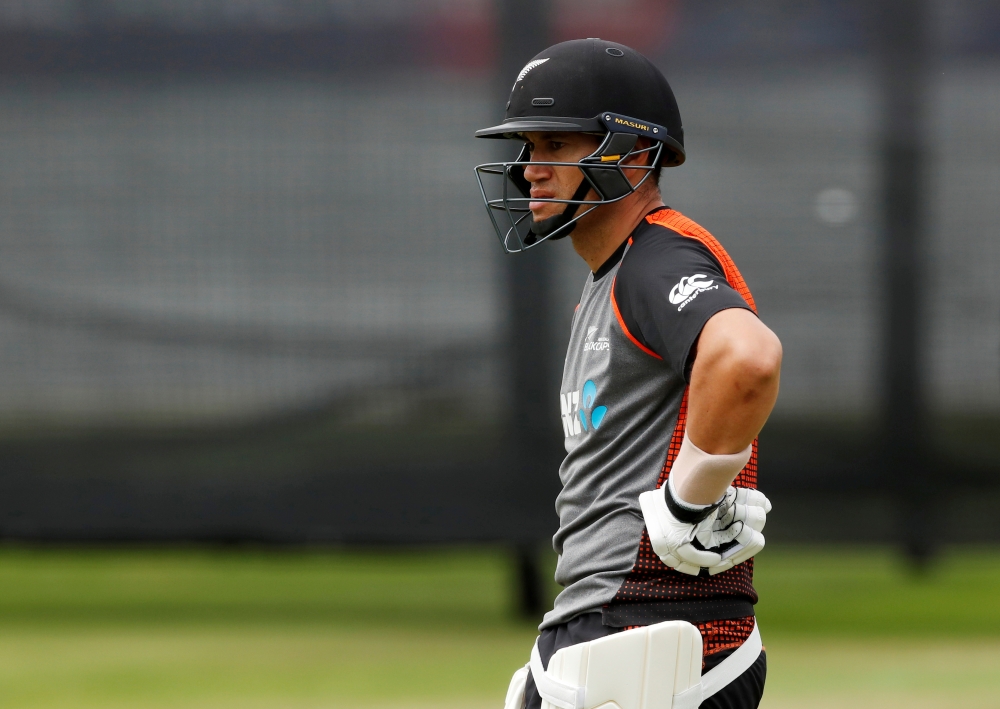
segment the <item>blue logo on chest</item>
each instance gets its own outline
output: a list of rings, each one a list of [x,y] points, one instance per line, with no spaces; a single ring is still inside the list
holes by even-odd
[[[579,415],[584,431],[589,430],[587,417],[589,411],[590,425],[595,431],[599,428],[607,411],[607,407],[603,406],[594,407],[597,395],[597,387],[592,381],[588,380],[585,384],[582,391],[582,400]]]

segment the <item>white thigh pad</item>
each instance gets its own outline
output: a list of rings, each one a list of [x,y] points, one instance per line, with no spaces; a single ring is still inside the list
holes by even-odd
[[[542,709],[697,709],[704,700],[718,692],[738,677],[756,661],[762,649],[759,631],[755,626],[750,638],[734,652],[702,677],[702,638],[696,626],[684,621],[667,621],[559,649],[551,658],[547,669],[543,669],[537,645],[532,650],[529,667],[542,702]]]
[[[505,700],[504,709],[525,709],[525,698],[526,682],[529,672],[529,667],[526,665],[515,672],[510,682]]]
[[[537,651],[533,652],[531,664],[536,686],[543,699],[541,709],[695,709],[701,702],[702,639],[696,627],[684,621],[670,621],[618,633],[600,639],[563,648],[554,654],[540,679]]]

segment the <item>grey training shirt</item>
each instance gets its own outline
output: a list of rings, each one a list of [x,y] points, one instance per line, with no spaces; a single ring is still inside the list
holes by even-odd
[[[711,235],[672,209],[654,211],[597,273],[588,276],[572,325],[560,394],[560,406],[567,453],[559,472],[563,487],[555,503],[560,525],[552,543],[559,556],[555,580],[564,587],[540,627],[551,627],[586,612],[600,611],[617,599],[626,584],[631,588],[637,567],[655,563],[653,583],[641,586],[643,599],[673,602],[735,598],[757,601],[752,586],[752,565],[742,564],[712,578],[684,576],[649,558],[648,542],[638,501],[639,494],[660,486],[668,472],[670,443],[685,421],[680,415],[696,341],[706,321],[722,309],[752,307],[740,292],[746,289],[732,262]]]

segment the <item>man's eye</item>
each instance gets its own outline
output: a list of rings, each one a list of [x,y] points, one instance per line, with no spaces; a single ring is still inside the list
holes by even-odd
[[[558,151],[567,144],[561,142],[551,141],[549,145],[552,151]]]

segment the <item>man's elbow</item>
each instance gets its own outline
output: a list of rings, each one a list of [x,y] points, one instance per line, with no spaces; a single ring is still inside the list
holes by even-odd
[[[732,365],[736,378],[748,399],[763,398],[772,399],[776,397],[780,379],[780,372],[783,352],[780,341],[775,334],[765,327],[763,331],[750,341],[743,342],[734,352]]]

